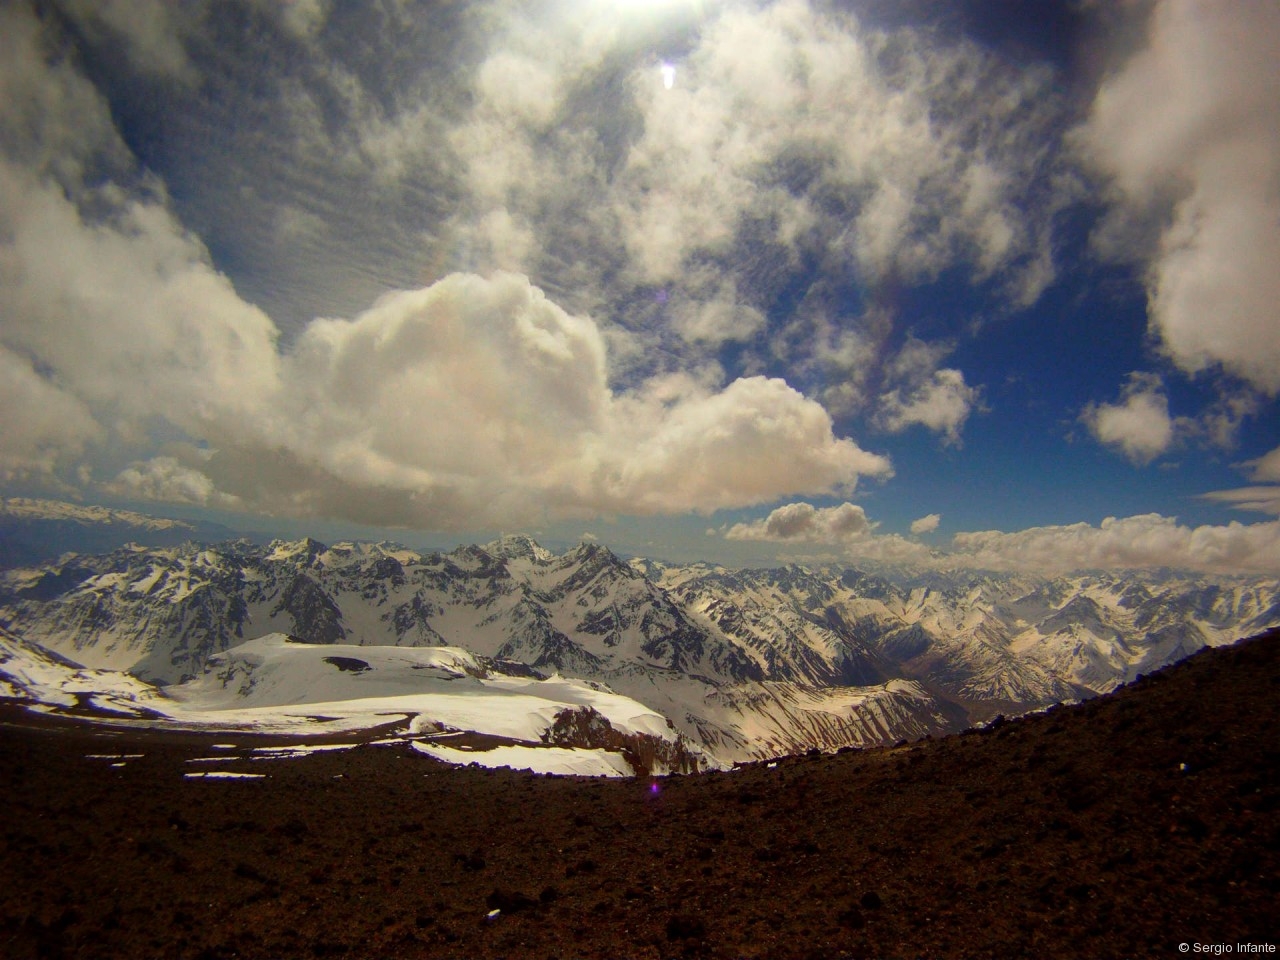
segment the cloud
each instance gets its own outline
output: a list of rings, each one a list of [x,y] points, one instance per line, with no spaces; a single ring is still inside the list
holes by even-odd
[[[1153,513],[1125,518],[1107,518],[1097,527],[1087,524],[1035,527],[1012,533],[989,531],[956,534],[948,559],[961,565],[997,570],[1019,570],[1054,575],[1081,569],[1167,567],[1221,573],[1280,573],[1280,522],[1190,527],[1178,523],[1176,519]]]
[[[1174,441],[1174,420],[1169,415],[1168,404],[1160,379],[1150,374],[1132,373],[1122,392],[1122,400],[1116,404],[1090,404],[1080,416],[1098,442],[1119,449],[1133,464],[1144,465],[1165,452]]]
[[[912,534],[919,535],[933,532],[937,530],[941,519],[940,514],[930,514],[912,521],[910,528]]]
[[[1251,479],[1261,482],[1271,482],[1280,483],[1280,446],[1258,459],[1246,462],[1245,466],[1249,468]]]
[[[57,5],[83,29],[100,42],[123,42],[123,47],[135,69],[155,74],[171,82],[175,80],[190,84],[198,83],[199,74],[187,56],[175,18],[177,7],[159,0],[57,0]]]
[[[24,100],[0,102],[0,123],[9,134],[0,157],[0,364],[7,376],[0,400],[8,419],[0,459],[5,474],[69,472],[88,461],[116,493],[188,503],[231,504],[276,513],[439,528],[538,522],[545,517],[678,513],[754,505],[788,495],[849,493],[862,476],[890,476],[890,462],[835,434],[830,414],[780,379],[754,376],[728,382],[714,364],[613,385],[605,335],[593,319],[566,311],[524,275],[451,273],[433,284],[388,293],[353,317],[312,319],[286,340],[268,315],[242,298],[199,239],[183,227],[163,186],[139,174],[120,147],[104,100],[48,48],[30,13],[3,11],[14,23],[14,61],[0,66],[5,91],[29,91],[48,112],[30,113]],[[509,75],[494,73],[494,90],[523,97]],[[303,209],[291,221],[304,237],[315,228]],[[733,335],[708,320],[703,326],[720,338]],[[89,169],[119,172],[116,178],[90,177]],[[733,285],[720,285],[715,296],[733,299]]]
[[[762,519],[735,524],[723,533],[726,540],[751,541],[808,546],[830,559],[832,549],[845,561],[896,564],[932,564],[935,558],[929,548],[895,534],[875,534],[877,524],[869,520],[861,506],[847,502],[831,507],[818,507],[806,502],[794,502],[776,508]]]
[[[763,503],[791,493],[852,493],[862,475],[883,479],[893,475],[888,458],[862,450],[852,440],[834,437],[830,414],[776,377],[739,378],[718,392],[674,380],[678,389],[670,389],[671,382],[662,378],[616,400],[608,442],[594,478],[606,503],[621,512],[670,513]]]
[[[76,69],[30,10],[20,5],[0,6],[0,146],[7,161],[55,182],[74,197],[80,194],[89,169],[117,175],[130,166],[130,154],[114,128],[105,99]]]
[[[1255,486],[1207,493],[1202,495],[1202,499],[1229,504],[1233,508],[1238,510],[1280,515],[1280,486]]]
[[[238,499],[219,493],[210,478],[199,470],[183,464],[175,457],[163,455],[131,464],[117,475],[113,481],[101,485],[104,492],[124,498],[219,507],[234,509],[240,505]]]
[[[620,383],[698,365],[732,342],[743,344],[736,373],[771,370],[768,350],[785,339],[795,385],[838,416],[861,409],[881,354],[874,304],[850,312],[856,284],[872,289],[932,278],[953,267],[977,282],[996,282],[1013,304],[1033,303],[1055,274],[1048,226],[1058,200],[1043,139],[1062,112],[1047,71],[1015,72],[977,46],[906,30],[871,30],[856,17],[786,0],[765,6],[706,5],[685,13],[680,32],[639,26],[640,11],[577,3],[550,15],[502,17],[487,26],[485,56],[460,76],[469,108],[457,122],[430,132],[405,109],[386,123],[419,132],[387,155],[409,157],[395,175],[409,177],[430,144],[446,144],[460,194],[442,236],[466,270],[523,272],[571,312],[589,314],[633,339],[641,349],[611,354]],[[954,440],[969,397],[946,373],[925,397],[898,397],[902,423],[925,422]],[[767,329],[791,324],[797,295],[834,306],[800,323],[826,326],[825,337]],[[667,89],[654,59],[671,44],[679,81]]]
[[[888,432],[900,432],[913,425],[920,425],[942,434],[945,444],[956,445],[960,443],[960,432],[979,396],[978,390],[965,384],[963,372],[955,369],[936,370],[927,380],[909,390],[895,389],[882,397],[877,423]]]
[[[809,503],[797,502],[776,508],[765,518],[749,523],[737,523],[725,533],[726,539],[748,541],[792,542],[799,541],[832,543],[868,534],[873,528],[861,506],[846,502],[834,507],[818,508]]]
[[[961,442],[960,433],[972,410],[980,401],[981,391],[966,384],[962,371],[950,368],[936,369],[939,363],[952,349],[948,344],[928,344],[912,336],[885,366],[887,381],[894,387],[880,397],[875,422],[880,428],[892,433],[900,432],[916,424],[942,434],[944,443],[955,446]]]
[[[646,74],[634,82],[644,132],[629,152],[616,208],[635,270],[649,282],[677,279],[683,260],[696,249],[720,250],[743,217],[774,222],[785,245],[834,214],[842,226],[826,237],[872,279],[898,273],[927,279],[954,262],[970,261],[983,277],[1033,254],[1039,241],[1012,199],[1025,190],[1029,155],[1018,138],[1041,119],[1035,100],[1046,93],[1043,75],[1008,76],[975,48],[935,46],[908,32],[884,34],[866,29],[854,17],[819,12],[805,2],[780,2],[761,9],[731,7],[705,25],[697,46],[681,60],[681,85],[668,91]],[[1002,134],[973,145],[972,130],[1001,122],[998,117],[1011,121]],[[840,201],[840,211],[814,206],[818,187]],[[977,97],[973,91],[984,86],[1000,95]]]
[[[1242,488],[1212,492],[1202,495],[1203,499],[1230,504],[1234,509],[1280,515],[1280,447],[1257,459],[1248,461],[1241,465],[1248,470],[1249,478],[1259,485]]]
[[[103,432],[84,403],[35,370],[29,361],[0,345],[0,419],[5,425],[0,434],[0,478],[8,481],[17,478],[46,476],[80,455],[88,443],[99,438]]]
[[[1189,527],[1159,514],[1104,519],[1098,527],[1086,523],[1034,527],[1011,533],[996,531],[961,532],[954,536],[948,550],[936,551],[896,535],[878,535],[861,507],[851,504],[822,509],[800,501],[777,508],[761,520],[736,524],[725,533],[726,539],[821,545],[837,548],[844,559],[951,569],[961,568],[1020,572],[1049,576],[1090,569],[1135,569],[1164,567],[1218,573],[1280,573],[1280,522]]]
[[[90,222],[60,188],[0,160],[0,292],[4,317],[0,341],[55,373],[60,384],[93,408],[100,421],[117,421],[117,429],[139,428],[158,413],[182,429],[199,435],[214,422],[242,420],[264,408],[277,380],[276,329],[264,313],[241,300],[227,279],[212,268],[202,244],[184,231],[161,201],[126,198],[117,188],[105,187],[90,198],[106,212]]]
[[[1275,307],[1280,295],[1280,141],[1280,60],[1274,55],[1280,40],[1280,6],[1261,0],[1228,5],[1164,0],[1150,6],[1147,43],[1100,87],[1079,141],[1089,159],[1112,181],[1119,210],[1098,239],[1116,256],[1130,255],[1143,226],[1155,225],[1153,241],[1138,249],[1146,264],[1150,327],[1167,355],[1188,374],[1219,367],[1270,394],[1280,391],[1280,339],[1275,336]]]

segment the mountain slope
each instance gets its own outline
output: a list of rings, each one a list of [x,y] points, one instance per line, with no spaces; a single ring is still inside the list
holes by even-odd
[[[105,552],[133,542],[155,547],[176,545],[188,540],[223,540],[232,536],[232,531],[218,524],[205,521],[183,521],[153,517],[131,511],[29,498],[0,498],[0,569],[51,562],[66,552],[89,553]]]
[[[1164,957],[1178,955],[1180,944],[1272,943],[1280,883],[1280,633],[1268,638],[1205,652],[1102,698],[961,735],[903,747],[788,759],[727,772],[650,781],[548,778],[510,770],[446,769],[427,757],[376,745],[270,760],[227,738],[138,732],[105,738],[95,729],[10,713],[0,731],[0,801],[7,815],[0,853],[0,937],[8,957],[172,956],[613,957],[806,958],[842,956],[992,958]],[[186,776],[216,753],[226,767],[259,779],[213,780]]]
[[[623,561],[601,545],[585,544],[556,556],[525,537],[505,537],[488,544],[423,555],[394,544],[277,541],[264,548],[245,541],[160,548],[129,546],[101,556],[80,556],[0,575],[0,617],[17,635],[93,669],[123,671],[167,686],[199,679],[234,647],[277,632],[314,644],[362,647],[455,647],[489,660],[517,662],[543,674],[587,679],[655,710],[720,763],[943,734],[1002,713],[1018,713],[1107,691],[1202,648],[1280,623],[1280,584],[1275,579],[1093,574],[1047,580],[966,573],[919,575],[903,583],[848,568],[731,570]]]

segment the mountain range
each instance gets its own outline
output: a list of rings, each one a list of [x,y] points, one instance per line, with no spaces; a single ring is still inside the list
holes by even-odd
[[[264,688],[303,690],[332,675],[336,683],[322,713],[371,724],[399,711],[419,726],[507,737],[506,742],[638,750],[663,769],[696,769],[801,752],[888,743],[953,732],[993,718],[1102,694],[1197,651],[1280,625],[1280,582],[1271,578],[1096,571],[1053,579],[957,571],[900,572],[895,576],[836,566],[741,570],[623,558],[592,542],[555,555],[524,536],[506,536],[490,543],[425,554],[391,543],[285,541],[126,547],[7,571],[0,576],[0,624],[8,632],[0,670],[30,700],[45,696],[13,680],[17,663],[50,654],[106,688],[134,690],[137,679],[159,687],[137,709],[148,715],[176,715],[165,703],[209,712],[262,707]],[[471,697],[540,696],[554,707],[522,735],[431,714],[444,701],[384,703],[443,666],[442,656]],[[421,662],[387,661],[372,648],[418,648]],[[590,689],[616,698],[601,710],[584,699]],[[251,657],[246,643],[279,635]],[[597,736],[574,740],[574,731],[595,727]],[[642,750],[630,736],[653,737]],[[638,716],[663,720],[635,727]],[[66,689],[65,678],[40,689]],[[116,711],[135,693],[113,699]],[[511,705],[482,713],[490,719]]]
[[[173,546],[190,540],[221,541],[236,535],[230,528],[205,520],[178,520],[151,516],[134,511],[32,498],[0,498],[0,569],[50,562],[69,552],[90,554],[109,551],[130,542],[151,546]]]

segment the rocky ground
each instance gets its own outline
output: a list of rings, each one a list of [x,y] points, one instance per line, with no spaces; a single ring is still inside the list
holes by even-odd
[[[0,727],[0,955],[7,957],[406,957],[1175,957],[1180,944],[1280,943],[1280,632],[1236,647],[1208,652],[1103,699],[949,738],[902,747],[796,758],[719,774],[626,781],[550,778],[519,772],[448,768],[404,748],[371,745],[288,760],[248,760],[248,737],[124,732],[6,707]],[[187,762],[220,753],[230,756],[217,769],[270,774],[266,779],[214,780],[183,777],[212,765]]]

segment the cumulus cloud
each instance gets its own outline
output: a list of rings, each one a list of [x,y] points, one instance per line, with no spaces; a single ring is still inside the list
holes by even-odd
[[[1113,404],[1090,404],[1080,417],[1095,438],[1105,445],[1119,449],[1129,460],[1138,465],[1146,464],[1166,451],[1174,440],[1174,422],[1169,413],[1168,403],[1159,378],[1148,374],[1132,373],[1123,391],[1120,402]]]
[[[727,540],[767,542],[803,546],[830,557],[832,551],[846,561],[894,564],[931,564],[936,558],[926,546],[895,534],[876,534],[878,524],[870,520],[861,506],[847,502],[831,507],[818,507],[806,502],[794,502],[776,508],[762,519],[734,524],[723,535]]]
[[[73,452],[108,423],[119,439],[141,444],[159,418],[215,450],[201,468],[162,458],[124,469],[112,489],[185,502],[230,502],[280,512],[442,527],[606,511],[649,514],[750,505],[791,493],[852,491],[860,475],[888,475],[888,461],[834,435],[830,415],[779,380],[746,377],[718,390],[692,378],[652,382],[617,395],[609,387],[604,340],[592,320],[569,315],[520,275],[453,275],[428,288],[391,294],[353,320],[316,320],[282,353],[271,321],[243,302],[161,204],[125,200],[107,222],[88,224],[63,194],[0,166],[0,197],[13,240],[4,247],[5,363],[18,370],[4,399],[24,428],[7,434],[9,470],[54,464],[58,445]],[[59,415],[59,429],[30,415],[28,401],[57,396],[54,378],[70,396],[35,408]],[[18,348],[51,373],[43,379],[16,359]],[[66,259],[40,256],[53,247],[71,253]]]
[[[1154,241],[1139,249],[1146,260],[1150,326],[1168,356],[1189,374],[1219,367],[1270,394],[1280,391],[1280,338],[1276,337],[1275,305],[1280,296],[1280,144],[1280,59],[1274,55],[1280,40],[1280,7],[1265,0],[1254,0],[1228,5],[1188,0],[1163,0],[1150,6],[1147,43],[1100,87],[1080,141],[1088,157],[1114,182],[1119,214],[1098,237],[1117,255],[1131,253],[1144,225],[1155,224]]]
[[[946,550],[938,551],[897,535],[875,533],[876,523],[869,521],[861,507],[848,503],[824,509],[802,502],[781,506],[760,520],[735,524],[724,535],[727,539],[828,546],[847,559],[938,568],[1016,571],[1051,576],[1089,569],[1135,569],[1163,567],[1217,573],[1280,573],[1280,521],[1250,524],[1185,526],[1173,518],[1155,514],[1106,519],[1096,526],[1087,523],[1033,527],[1017,532],[985,531],[957,533]],[[912,524],[913,534],[936,529],[939,515],[929,515]]]
[[[960,442],[960,432],[979,396],[978,391],[966,384],[962,372],[955,369],[941,369],[933,373],[928,379],[909,390],[895,389],[882,397],[878,423],[889,432],[899,432],[913,425],[921,425],[942,435],[944,442],[954,445]]]
[[[719,392],[691,386],[673,392],[652,387],[617,397],[611,434],[595,476],[605,500],[619,510],[647,513],[702,510],[767,502],[789,493],[852,493],[861,475],[884,479],[893,474],[887,457],[863,450],[850,439],[835,437],[829,413],[777,378],[752,377],[738,379]]]
[[[7,474],[68,469],[82,456],[117,462],[106,488],[134,496],[381,523],[451,528],[608,513],[677,513],[753,505],[793,494],[849,493],[862,476],[889,476],[889,461],[836,434],[829,413],[778,378],[742,377],[726,384],[715,366],[651,377],[620,388],[612,384],[606,338],[594,319],[564,310],[524,275],[452,273],[434,284],[389,293],[352,318],[315,319],[286,342],[268,315],[242,298],[199,240],[183,227],[162,187],[130,171],[103,100],[53,52],[28,10],[2,13],[14,21],[15,61],[0,66],[3,88],[41,95],[48,114],[30,113],[24,99],[0,104],[6,138],[0,156],[0,363],[6,375],[0,397],[8,423],[0,449],[0,466]],[[530,91],[494,67],[492,95],[518,98]],[[118,179],[94,180],[86,173],[107,159],[122,172]],[[703,324],[708,335],[729,336],[712,318]],[[161,441],[184,453],[153,454]]]
[[[913,521],[910,526],[910,530],[912,534],[919,535],[933,532],[937,530],[941,519],[940,514],[935,513],[924,516]]]
[[[783,542],[806,541],[811,542],[832,543],[869,533],[873,528],[862,507],[846,502],[834,507],[820,508],[804,502],[796,502],[776,508],[766,517],[757,521],[736,524],[725,533],[726,539]]]
[[[238,499],[218,492],[212,480],[198,469],[183,464],[174,456],[163,455],[130,464],[111,481],[101,485],[105,492],[125,498],[228,508],[236,508],[239,504]]]
[[[886,365],[887,381],[895,386],[880,397],[876,420],[878,426],[890,432],[900,432],[914,425],[920,425],[941,434],[945,444],[958,445],[961,440],[961,431],[973,408],[980,403],[980,390],[968,385],[961,370],[949,368],[936,369],[937,365],[950,351],[950,347],[942,344],[929,344],[912,337]]]
[[[955,535],[950,559],[960,564],[994,570],[1024,570],[1053,575],[1081,569],[1166,567],[1225,573],[1280,573],[1280,522],[1190,527],[1178,523],[1176,518],[1148,514],[1122,518],[1107,518],[1098,526],[1082,523],[1069,525],[1035,527],[1012,533],[993,531],[962,533]]]

